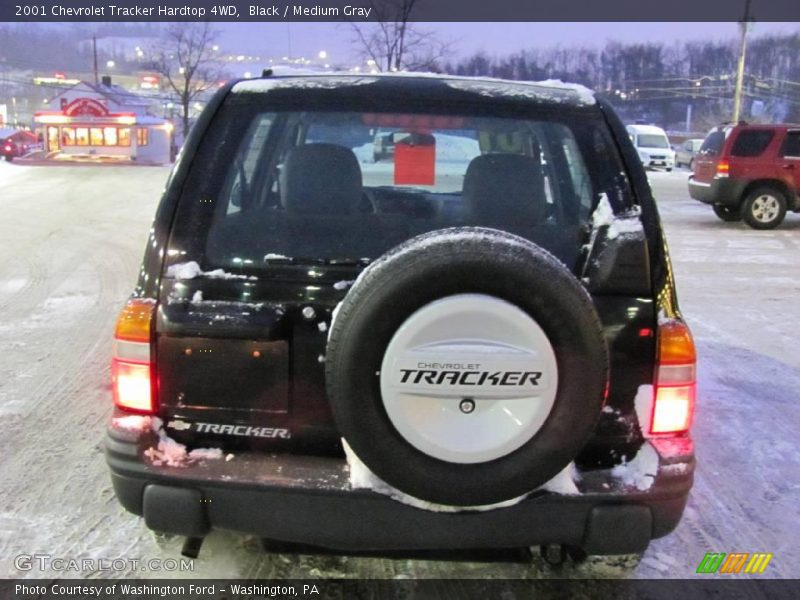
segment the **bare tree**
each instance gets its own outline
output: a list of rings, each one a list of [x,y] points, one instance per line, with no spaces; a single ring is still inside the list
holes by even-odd
[[[152,50],[152,68],[161,75],[169,88],[176,96],[181,108],[182,127],[184,138],[188,133],[190,126],[190,107],[197,98],[217,84],[223,74],[221,64],[215,59],[214,42],[220,33],[213,29],[207,21],[203,23],[180,23],[171,25],[166,31],[162,42]]]
[[[445,58],[452,44],[438,39],[433,32],[421,30],[410,21],[411,15],[419,0],[368,0],[377,22],[365,24],[350,23],[355,35],[353,43],[362,50],[380,71],[421,70],[438,70],[440,61]]]

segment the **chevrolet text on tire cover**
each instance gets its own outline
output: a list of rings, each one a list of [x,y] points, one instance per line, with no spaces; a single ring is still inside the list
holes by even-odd
[[[106,440],[106,454],[117,499],[155,531],[186,536],[191,554],[213,528],[234,530],[272,540],[347,550],[494,548],[559,545],[569,556],[642,552],[652,539],[668,534],[680,520],[693,480],[695,461],[690,430],[696,403],[696,358],[692,338],[679,310],[667,247],[643,166],[621,122],[607,104],[579,85],[439,77],[325,75],[278,77],[229,82],[216,93],[190,132],[158,208],[134,292],[120,314],[113,339],[112,378],[113,413]],[[723,212],[768,225],[782,206],[763,189],[747,202],[749,212]]]

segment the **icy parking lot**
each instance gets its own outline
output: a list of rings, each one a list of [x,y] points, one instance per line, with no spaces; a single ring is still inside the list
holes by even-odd
[[[434,553],[388,557],[263,552],[257,539],[220,531],[209,536],[191,572],[142,572],[143,561],[179,557],[181,539],[156,540],[140,519],[125,512],[114,499],[102,451],[104,428],[110,412],[109,367],[112,331],[117,312],[133,287],[148,228],[169,170],[157,167],[25,167],[0,163],[0,337],[3,341],[0,380],[0,577],[137,576],[282,578],[291,577],[647,577],[690,578],[706,552],[771,552],[775,555],[764,576],[797,577],[800,556],[795,539],[800,531],[800,456],[795,439],[800,428],[800,309],[800,215],[790,214],[778,230],[763,233],[717,220],[710,208],[688,198],[685,172],[651,173],[674,262],[681,305],[699,348],[699,403],[694,431],[699,463],[696,481],[684,518],[674,533],[653,543],[643,557],[593,557],[583,564],[554,569],[522,552]],[[26,570],[14,557],[38,554],[56,558],[139,559],[117,570],[72,572]]]

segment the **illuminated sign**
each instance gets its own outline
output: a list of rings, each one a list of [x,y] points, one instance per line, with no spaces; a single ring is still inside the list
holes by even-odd
[[[65,106],[62,111],[65,116],[73,117],[76,116],[87,116],[102,117],[110,115],[107,107],[97,100],[90,98],[78,98]]]

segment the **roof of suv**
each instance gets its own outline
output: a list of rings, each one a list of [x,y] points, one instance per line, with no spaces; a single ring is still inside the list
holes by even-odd
[[[539,104],[554,104],[581,107],[597,104],[594,93],[583,85],[565,83],[558,80],[550,80],[539,82],[525,82],[486,78],[457,77],[425,73],[402,73],[363,75],[334,73],[328,74],[273,76],[237,81],[232,88],[232,93],[266,93],[278,90],[297,90],[346,89],[350,93],[363,88],[364,94],[387,93],[398,99],[406,98],[410,100],[435,98],[441,100],[463,98],[465,93],[479,99],[524,102]]]

